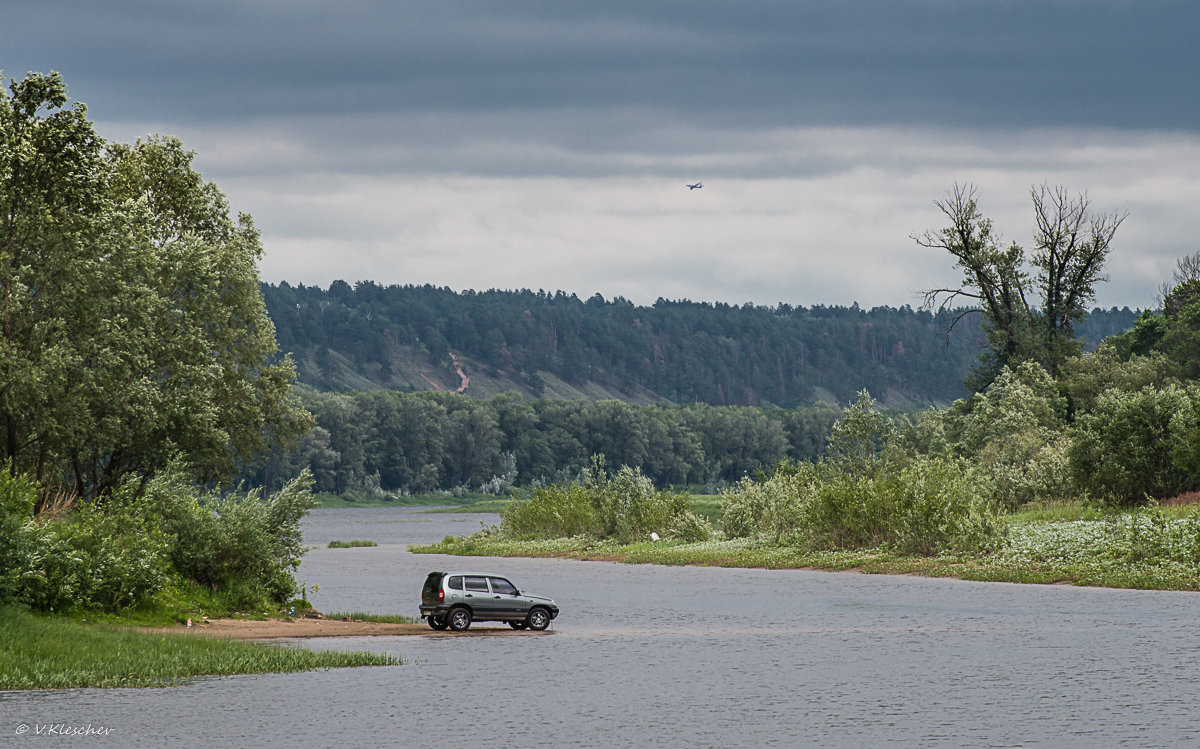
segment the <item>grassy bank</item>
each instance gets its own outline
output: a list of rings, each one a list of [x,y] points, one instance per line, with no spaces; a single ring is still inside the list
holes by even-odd
[[[448,493],[438,493],[422,495],[383,495],[369,496],[337,495],[325,493],[314,494],[316,506],[330,508],[373,507],[424,507],[433,512],[498,512],[511,501],[510,498],[478,493],[468,493],[456,495]]]
[[[207,638],[149,634],[110,624],[86,624],[59,617],[36,615],[15,607],[0,608],[0,690],[96,687],[156,687],[177,684],[183,679],[198,676],[300,671],[351,666],[398,665],[403,662],[394,656],[363,652],[314,651]]]
[[[1049,583],[1122,588],[1200,591],[1200,517],[1195,512],[1155,509],[1121,513],[1103,512],[1076,504],[1033,508],[1006,518],[1007,528],[1002,540],[990,550],[969,554],[905,555],[883,548],[844,550],[816,550],[759,539],[719,539],[691,544],[668,540],[624,544],[585,537],[517,541],[496,533],[460,538],[447,537],[440,543],[409,549],[414,552],[462,555],[548,557],[671,565],[692,565],[784,569],[851,570],[863,573],[912,575],[1020,583]]]

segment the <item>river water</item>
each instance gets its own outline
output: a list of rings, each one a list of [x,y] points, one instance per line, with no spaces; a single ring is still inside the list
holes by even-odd
[[[305,538],[318,547],[307,555],[298,577],[320,589],[309,597],[320,610],[416,613],[421,582],[431,569],[466,568],[504,573],[525,590],[554,597],[563,611],[548,632],[492,637],[386,637],[292,641],[291,647],[370,649],[402,655],[411,665],[296,674],[205,678],[174,688],[0,693],[0,746],[70,745],[91,747],[178,746],[430,747],[435,745],[549,747],[816,747],[913,746],[1190,747],[1200,745],[1200,661],[1200,596],[1194,594],[981,583],[845,573],[664,567],[556,560],[458,558],[409,554],[405,545],[478,530],[481,515],[428,514],[413,509],[314,510]],[[329,539],[375,539],[378,548],[325,549]],[[84,736],[45,735],[45,726],[93,728]]]

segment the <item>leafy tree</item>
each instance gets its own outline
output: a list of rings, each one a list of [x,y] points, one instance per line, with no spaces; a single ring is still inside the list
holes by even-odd
[[[826,458],[852,472],[865,472],[882,459],[898,435],[896,424],[885,415],[876,409],[874,400],[866,390],[860,392],[856,401],[847,408],[835,424],[829,437]]]
[[[1072,411],[1076,414],[1088,413],[1093,410],[1100,395],[1106,391],[1114,389],[1129,392],[1135,392],[1147,386],[1161,387],[1176,379],[1180,368],[1160,352],[1150,351],[1145,355],[1123,355],[1119,343],[1105,341],[1096,350],[1067,360],[1060,373],[1059,386],[1069,400]]]
[[[948,330],[972,312],[980,312],[989,344],[967,383],[975,391],[984,389],[1004,367],[1027,359],[1039,362],[1054,377],[1064,361],[1081,350],[1074,327],[1084,316],[1103,274],[1114,235],[1126,216],[1118,214],[1093,214],[1087,195],[1070,196],[1064,188],[1034,187],[1031,192],[1035,218],[1034,242],[1031,257],[1016,242],[1003,249],[992,224],[979,210],[975,186],[956,184],[946,198],[934,202],[948,220],[947,227],[912,235],[918,245],[950,252],[964,276],[958,287],[925,290],[923,307],[947,313],[964,298],[973,304],[953,314]]]
[[[1034,362],[1025,362],[1012,369],[1006,367],[985,393],[975,394],[969,404],[969,411],[962,416],[957,426],[958,451],[992,477],[992,497],[1002,506],[1013,508],[1039,499],[1059,499],[1069,492],[1066,450],[1069,443],[1062,431],[1066,409],[1065,401],[1047,372]]]
[[[61,76],[33,73],[0,94],[0,422],[0,455],[48,487],[65,480],[80,496],[106,496],[128,475],[149,476],[180,454],[200,481],[229,477],[237,464],[287,442],[308,426],[307,415],[294,403],[290,388],[295,375],[290,360],[277,360],[273,329],[260,296],[256,265],[261,253],[259,238],[248,215],[232,219],[221,193],[191,168],[192,155],[176,139],[154,138],[133,145],[105,144],[94,132],[82,104],[69,105]]]

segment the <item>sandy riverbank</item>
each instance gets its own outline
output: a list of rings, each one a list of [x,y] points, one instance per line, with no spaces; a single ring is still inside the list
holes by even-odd
[[[146,631],[220,637],[235,639],[263,639],[309,637],[411,636],[418,635],[439,637],[443,636],[486,635],[490,636],[546,634],[546,632],[515,631],[507,625],[495,626],[473,626],[465,633],[432,630],[426,623],[388,623],[307,618],[289,620],[214,619],[194,621],[192,627],[181,624],[174,627],[148,628]]]

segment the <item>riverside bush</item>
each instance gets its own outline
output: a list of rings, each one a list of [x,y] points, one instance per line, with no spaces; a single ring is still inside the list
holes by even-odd
[[[535,489],[529,500],[514,500],[501,513],[501,526],[505,535],[515,538],[551,538],[584,535],[626,542],[643,539],[651,533],[700,539],[712,533],[708,522],[691,512],[690,503],[686,495],[656,489],[651,480],[639,470],[624,465],[612,478],[604,471],[602,460],[597,458],[585,473],[582,483],[563,483]]]
[[[783,467],[765,481],[746,480],[725,496],[723,522],[727,534],[733,537],[766,536],[778,543],[792,542],[814,549],[859,549],[885,547],[900,553],[930,555],[946,551],[974,551],[994,545],[1003,532],[998,509],[988,498],[991,490],[988,482],[956,461],[938,458],[922,458],[904,463],[879,463],[871,470],[849,470],[834,464],[805,464]]]
[[[1094,498],[1120,505],[1138,504],[1150,497],[1164,499],[1180,492],[1197,488],[1194,435],[1200,390],[1168,385],[1160,388],[1147,386],[1135,392],[1108,390],[1099,396],[1092,411],[1077,420],[1069,453],[1071,471],[1080,487]]]
[[[743,538],[758,535],[771,536],[777,544],[796,533],[801,523],[804,502],[810,498],[818,482],[818,466],[810,463],[783,463],[769,478],[757,480],[746,477],[736,486],[722,494],[722,524],[725,534],[732,538]]]
[[[205,493],[187,482],[180,474],[171,473],[150,483],[146,493],[171,541],[170,558],[175,570],[183,577],[213,588],[225,589],[236,600],[248,605],[263,597],[276,602],[283,602],[295,592],[296,586],[293,574],[304,551],[300,522],[315,503],[311,493],[312,478],[306,471],[265,500],[257,489],[240,496]]]
[[[551,484],[535,489],[528,500],[515,499],[501,511],[501,525],[507,535],[518,538],[551,538],[583,535],[598,536],[602,534],[598,511],[590,499],[588,491],[580,484]]]
[[[32,524],[30,520],[37,494],[36,486],[23,476],[13,474],[7,465],[0,469],[0,605],[15,598],[20,585],[21,572],[25,567],[30,551]]]
[[[64,611],[74,609],[115,610],[146,603],[162,588],[167,578],[167,538],[155,525],[129,505],[100,509],[87,503],[74,511],[68,519],[34,524],[17,600],[41,611]],[[115,505],[122,492],[109,503]]]
[[[64,611],[75,609],[114,610],[147,602],[161,590],[167,579],[167,540],[154,521],[134,499],[135,487],[131,481],[116,489],[103,508],[84,503],[58,519],[33,518],[32,511],[37,490],[32,481],[0,470],[0,602],[18,602],[40,611]]]
[[[868,474],[845,473],[833,476],[822,483],[804,508],[801,533],[811,546],[818,548],[866,548],[883,546],[902,553],[928,555],[944,551],[975,551],[994,544],[1002,530],[998,509],[988,498],[990,488],[987,481],[952,460],[922,458],[893,470]]]

